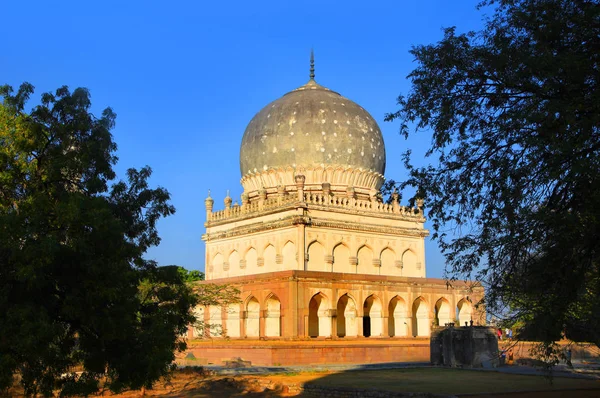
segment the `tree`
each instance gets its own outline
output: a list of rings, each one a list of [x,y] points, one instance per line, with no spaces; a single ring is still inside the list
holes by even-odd
[[[182,278],[185,282],[193,282],[198,281],[205,280],[205,275],[203,272],[196,270],[188,270],[185,268],[180,266],[176,266]]]
[[[492,8],[481,31],[458,34],[455,28],[445,29],[443,39],[435,44],[416,46],[412,50],[418,66],[408,75],[413,85],[409,94],[398,98],[399,110],[386,116],[387,120],[400,120],[402,135],[431,131],[433,141],[426,155],[436,157],[439,163],[422,167],[412,165],[409,151],[404,158],[411,177],[403,184],[418,187],[430,208],[428,215],[433,224],[434,234],[447,260],[446,272],[449,278],[476,277],[486,283],[486,308],[493,313],[508,313],[512,318],[525,321],[519,336],[551,343],[565,333],[567,337],[600,343],[600,156],[600,4],[591,0],[489,0],[479,6]]]
[[[71,92],[66,87],[42,95],[40,104],[26,114],[25,105],[33,90],[31,85],[23,84],[15,95],[10,86],[0,87],[3,101],[0,105],[0,390],[8,388],[17,373],[27,394],[51,395],[56,388],[64,395],[86,395],[98,390],[102,379],[105,387],[115,391],[152,386],[152,382],[169,371],[176,351],[186,347],[180,337],[194,319],[191,310],[197,299],[175,268],[160,268],[142,257],[148,248],[161,242],[155,225],[159,219],[175,212],[165,188],[149,188],[150,168],[128,169],[127,182],[115,181],[116,146],[110,132],[115,122],[115,113],[108,107],[99,119],[90,113],[90,96],[88,90],[79,88]]]

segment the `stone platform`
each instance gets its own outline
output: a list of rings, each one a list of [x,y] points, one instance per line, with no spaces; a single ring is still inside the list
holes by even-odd
[[[222,339],[202,340],[193,340],[188,343],[188,350],[177,360],[183,365],[224,365],[233,358],[240,358],[244,361],[250,361],[253,366],[283,366],[306,365],[341,364],[364,364],[405,362],[428,362],[430,357],[430,346],[428,338],[367,338],[321,339],[305,340],[226,340]]]

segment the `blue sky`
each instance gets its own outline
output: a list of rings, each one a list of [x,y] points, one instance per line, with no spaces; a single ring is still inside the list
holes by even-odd
[[[118,145],[118,174],[123,178],[126,168],[150,165],[153,169],[152,184],[163,186],[170,191],[177,213],[159,223],[162,244],[147,254],[161,265],[176,264],[192,269],[204,269],[204,245],[200,238],[204,230],[204,200],[210,188],[217,209],[221,209],[228,188],[235,200],[240,195],[239,146],[247,123],[264,105],[308,81],[310,48],[315,51],[317,81],[360,104],[377,120],[383,132],[387,153],[386,177],[400,180],[406,176],[400,157],[407,148],[413,149],[416,163],[425,164],[422,155],[430,142],[428,134],[419,134],[406,140],[398,135],[399,125],[383,121],[385,113],[396,110],[396,97],[411,90],[406,77],[415,66],[409,50],[414,45],[432,43],[442,38],[442,27],[457,26],[459,33],[482,27],[482,12],[476,9],[477,0],[451,1],[284,1],[32,1],[22,0],[3,3],[3,48],[0,54],[0,84],[18,85],[25,80],[36,86],[35,102],[41,93],[66,85],[72,88],[85,86],[91,91],[94,114],[110,105],[118,115],[113,137]],[[442,277],[444,261],[435,242],[428,240],[426,246],[427,276]]]

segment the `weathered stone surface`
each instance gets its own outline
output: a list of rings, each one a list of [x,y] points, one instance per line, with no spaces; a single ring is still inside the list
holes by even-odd
[[[447,327],[433,329],[431,337],[430,359],[432,364],[454,367],[463,367],[486,368],[498,366],[499,351],[498,350],[498,342],[494,328],[482,326],[456,327],[451,326]]]

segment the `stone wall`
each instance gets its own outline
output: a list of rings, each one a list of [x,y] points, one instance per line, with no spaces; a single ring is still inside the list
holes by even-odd
[[[432,364],[455,367],[486,367],[497,366],[499,357],[498,342],[494,328],[481,326],[463,327],[456,327],[450,326],[432,330],[430,358]]]
[[[220,342],[192,343],[186,353],[192,353],[199,365],[211,364],[220,365],[233,358],[240,358],[245,361],[250,361],[253,366],[287,366],[298,365],[357,364],[403,362],[429,362],[429,341],[425,339],[415,339],[411,342],[396,342],[389,340],[381,341],[370,345],[368,341],[362,342],[350,342],[343,344],[329,343],[325,341],[313,342],[306,341],[298,342],[282,342],[276,345],[267,345],[263,343],[252,344],[252,342],[243,345]]]

